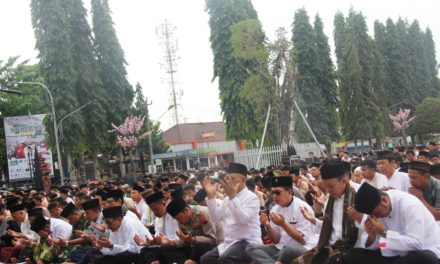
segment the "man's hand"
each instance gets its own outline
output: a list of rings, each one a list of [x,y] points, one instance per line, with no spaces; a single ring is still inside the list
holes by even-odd
[[[151,240],[146,236],[145,235],[145,240],[141,240],[143,239],[138,235],[135,235],[134,239],[135,243],[139,246],[150,246],[153,242],[155,240]]]
[[[98,238],[97,243],[98,247],[103,248],[111,248],[113,245],[111,241],[109,239],[101,237],[102,238]]]
[[[195,244],[196,242],[196,238],[192,236],[193,235],[189,232],[185,235],[179,228],[176,232],[176,235],[183,241],[189,244]]]
[[[372,235],[376,236],[378,235],[383,236],[385,229],[385,228],[382,223],[379,219],[372,217],[370,217],[366,220],[365,225],[365,230],[369,235],[374,236]]]
[[[350,205],[347,209],[347,214],[349,218],[354,220],[358,222],[359,223],[361,223],[363,216],[363,214],[359,212],[355,211],[357,210],[351,206]]]
[[[309,220],[308,221],[314,225],[316,224],[316,219],[313,213],[309,212],[305,207],[301,207],[301,212],[305,219]]]
[[[285,223],[285,219],[283,215],[274,213],[270,213],[270,215],[269,216],[271,221],[276,225],[280,226],[284,224]]]
[[[213,199],[215,196],[217,189],[217,184],[213,185],[211,181],[209,176],[205,176],[205,177],[202,183],[203,187],[205,190],[207,194],[208,199]]]
[[[157,236],[157,241],[160,243],[158,244],[166,247],[171,245],[171,241],[168,237],[163,234],[159,234],[158,238]]]
[[[236,195],[236,189],[235,189],[232,181],[230,177],[228,176],[226,176],[221,182],[221,184],[223,188],[225,193],[229,198],[231,201]]]
[[[61,238],[57,238],[59,239],[54,239],[52,240],[53,244],[53,245],[64,246],[66,245],[66,241]]]
[[[383,191],[394,190],[395,188],[388,186],[384,186],[384,188],[383,186],[381,190]]]
[[[408,190],[408,194],[409,193],[413,195],[420,200],[423,200],[424,198],[422,191],[411,186]]]
[[[270,224],[269,219],[265,213],[261,213],[260,216],[260,222],[267,230],[270,226]]]
[[[104,223],[100,224],[94,223],[96,222],[91,222],[91,224],[89,224],[100,232],[103,232],[101,233],[105,232],[106,228],[106,225]]]

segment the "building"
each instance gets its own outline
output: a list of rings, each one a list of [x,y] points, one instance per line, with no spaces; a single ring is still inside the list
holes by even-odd
[[[207,122],[205,123],[189,123],[179,124],[172,127],[164,132],[162,138],[170,147],[169,152],[153,155],[155,162],[159,170],[163,169],[168,166],[172,166],[176,170],[194,169],[199,166],[204,167],[209,167],[220,166],[225,162],[233,162],[233,153],[239,150],[239,148],[236,141],[226,141],[225,125],[224,122]]]

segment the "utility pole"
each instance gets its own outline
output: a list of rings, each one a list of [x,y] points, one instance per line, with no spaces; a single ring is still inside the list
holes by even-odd
[[[154,161],[153,156],[153,148],[152,143],[153,127],[152,120],[150,120],[150,117],[148,107],[149,105],[153,105],[152,104],[151,100],[150,103],[146,103],[147,109],[147,118],[148,126],[147,130],[150,130],[151,132],[152,133],[148,136],[149,140],[149,144],[150,160],[150,164],[153,171],[151,172],[155,173]]]
[[[174,125],[180,125],[179,114],[179,106],[181,103],[181,99],[182,91],[176,87],[176,81],[175,75],[177,72],[176,61],[178,58],[176,53],[178,49],[177,41],[174,37],[174,33],[175,27],[166,20],[160,26],[160,32],[156,32],[164,48],[165,56],[165,64],[163,64],[165,71],[168,75],[170,95],[170,104],[173,105],[173,119]]]

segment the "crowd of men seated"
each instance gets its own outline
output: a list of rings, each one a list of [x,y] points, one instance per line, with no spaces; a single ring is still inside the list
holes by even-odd
[[[199,263],[256,263],[298,264],[303,263],[439,263],[440,255],[440,147],[435,144],[428,149],[417,150],[401,148],[373,151],[356,156],[343,153],[308,164],[272,166],[255,170],[238,163],[231,163],[221,171],[202,170],[193,172],[165,173],[158,175],[148,175],[131,186],[119,181],[82,184],[77,188],[73,186],[53,187],[49,190],[17,189],[0,199],[0,261],[6,263]]]

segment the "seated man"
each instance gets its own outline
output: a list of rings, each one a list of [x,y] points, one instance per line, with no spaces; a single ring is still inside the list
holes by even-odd
[[[425,162],[417,161],[412,161],[409,165],[408,175],[409,175],[411,187],[409,188],[408,192],[418,198],[423,204],[433,215],[436,221],[440,221],[440,181],[430,175],[430,164]]]
[[[200,206],[193,206],[187,205],[183,199],[174,199],[167,205],[167,212],[179,223],[180,227],[177,231],[177,235],[180,239],[175,242],[177,247],[186,248],[188,252],[185,264],[198,263],[202,255],[216,246],[216,229],[210,218],[207,208]]]
[[[35,232],[39,236],[40,240],[34,247],[33,259],[37,264],[50,263],[54,263],[57,261],[57,257],[58,253],[57,248],[52,245],[51,227],[50,220],[45,218],[44,216],[40,215],[31,223],[30,229]],[[30,261],[29,259],[26,259],[26,263]]]
[[[222,186],[227,197],[223,201],[219,207],[215,198],[217,190],[217,186],[212,184],[208,176],[204,179],[203,186],[207,194],[207,204],[211,218],[216,223],[223,221],[224,242],[202,256],[200,261],[202,264],[221,263],[248,263],[250,260],[245,251],[247,244],[262,244],[259,216],[259,200],[256,194],[248,190],[245,183],[246,181],[247,170],[246,166],[236,163],[230,163],[227,175],[220,180]]]
[[[360,248],[352,249],[346,256],[347,263],[361,264],[366,263],[439,263],[440,253],[440,230],[432,215],[422,204],[418,199],[407,193],[396,190],[381,191],[368,184],[364,183],[356,194],[355,203],[356,210],[370,216],[365,223],[365,231],[362,235],[360,240],[361,244],[366,249]]]
[[[138,253],[140,252],[141,247],[136,244],[134,240],[135,236],[146,237],[144,238],[152,239],[152,237],[148,230],[139,220],[129,216],[125,216],[121,206],[107,208],[102,211],[104,218],[104,220],[110,232],[109,238],[99,237],[93,236],[92,239],[99,248],[101,248],[101,252],[106,256],[100,256],[95,259],[95,264],[102,263],[143,263]]]
[[[314,228],[310,222],[301,214],[301,209],[306,210],[313,215],[313,211],[309,205],[300,199],[294,197],[292,191],[292,177],[288,176],[286,177],[277,177],[272,179],[272,195],[276,204],[271,210],[269,215],[270,223],[265,213],[260,214],[261,224],[266,228],[269,237],[274,244],[269,246],[263,245],[255,245],[251,244],[247,246],[246,253],[252,258],[255,263],[260,264],[267,263],[274,264],[274,260],[276,264],[291,263],[294,259],[315,246],[318,238],[314,233]]]
[[[377,167],[377,164],[375,160],[371,159],[367,159],[361,162],[360,166],[362,173],[363,178],[364,178],[361,183],[366,182],[375,187],[376,188],[382,189],[382,188],[387,186],[388,182],[388,181],[385,175],[381,174],[376,171]]]

